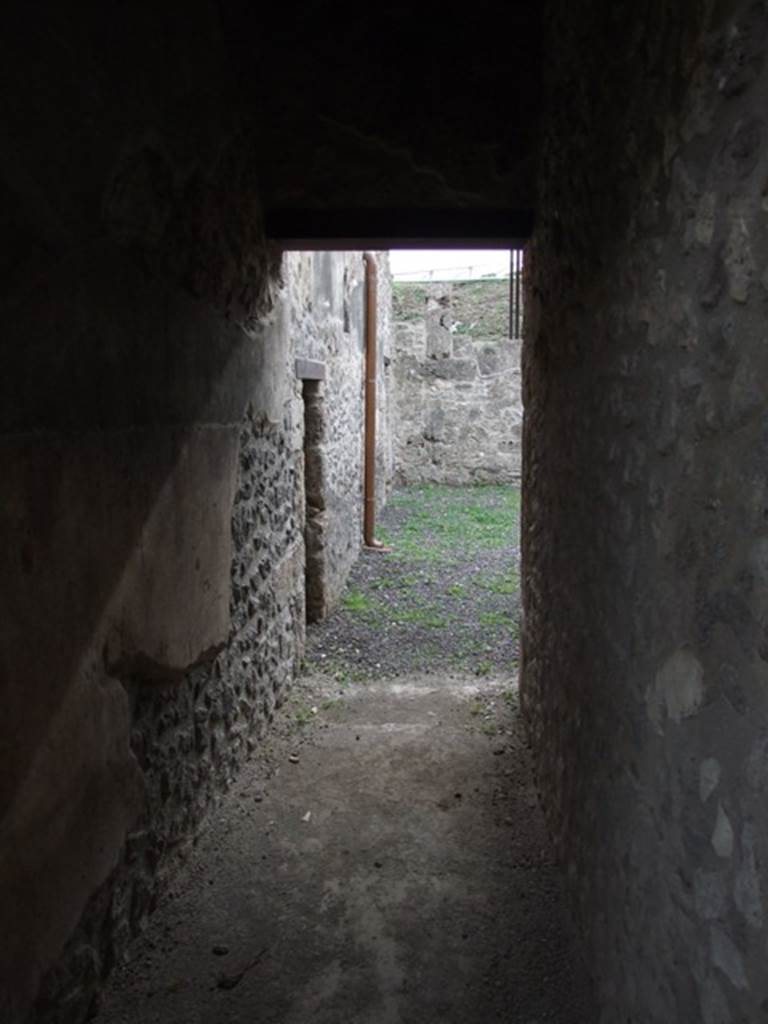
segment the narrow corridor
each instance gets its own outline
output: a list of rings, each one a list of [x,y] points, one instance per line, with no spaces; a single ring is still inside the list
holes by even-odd
[[[194,852],[191,868],[154,917],[134,949],[132,964],[113,978],[99,1019],[112,1024],[268,1024],[425,1024],[436,1021],[479,1024],[498,1019],[523,1024],[587,1024],[595,1019],[579,948],[569,929],[562,878],[550,856],[512,692],[501,684],[456,675],[353,685],[340,700],[320,677],[306,678],[271,738],[265,758],[250,762]],[[481,717],[509,730],[495,735],[478,724]],[[296,715],[304,707],[313,718],[308,727],[297,727]]]
[[[613,0],[442,6],[432,18],[408,5],[279,5],[196,0],[188,4],[16,4],[6,20],[0,189],[4,354],[0,408],[0,1023],[53,1024],[257,1021],[589,1020],[590,1024],[718,1024],[768,1021],[768,343],[768,2],[618,4]],[[515,636],[510,576],[486,562],[472,578],[431,583],[432,569],[400,566],[371,594],[352,570],[361,545],[366,471],[376,464],[378,481],[478,481],[497,453],[520,440],[524,628]],[[398,325],[387,250],[525,247],[523,346],[491,336],[429,284]],[[308,588],[319,620],[334,608],[349,578],[343,631],[328,621],[324,649],[304,647]],[[479,641],[465,636],[467,595],[488,594]],[[322,423],[305,460],[306,397],[316,388]],[[555,859],[565,872],[580,931],[571,942]],[[551,835],[545,837],[531,793],[529,758]],[[594,981],[599,1012],[590,1012],[579,955]],[[369,291],[364,252],[376,258],[377,303]],[[463,553],[467,532],[447,531],[445,548]],[[467,452],[461,480],[438,476]],[[521,654],[518,720],[512,666]],[[174,863],[197,835],[183,872]],[[305,662],[315,675],[291,689]]]
[[[380,524],[393,552],[361,556],[339,611],[310,632],[306,673],[276,717],[263,749],[248,765],[214,816],[182,874],[107,993],[100,1019],[111,1024],[219,1024],[256,1021],[272,1024],[427,1024],[434,1021],[479,1024],[498,1019],[529,1024],[591,1024],[595,1017],[579,944],[569,925],[563,879],[550,853],[519,715],[515,667],[518,611],[517,491],[511,488],[422,488],[396,494]]]

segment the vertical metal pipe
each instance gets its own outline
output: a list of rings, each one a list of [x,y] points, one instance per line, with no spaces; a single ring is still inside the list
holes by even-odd
[[[521,269],[520,250],[516,249],[516,274],[515,278],[516,300],[516,331],[515,338],[519,339],[521,331],[520,306],[520,279]]]
[[[518,273],[517,278],[518,304],[518,338],[522,338],[523,332],[523,271],[524,249],[518,249]]]
[[[376,486],[376,405],[377,377],[377,269],[374,254],[366,252],[363,256],[365,268],[365,294],[366,304],[365,327],[365,358],[364,415],[364,508],[363,531],[364,543],[367,547],[378,548],[383,547],[375,538]]]
[[[512,253],[512,308],[514,311],[514,325],[512,331],[512,337],[517,338],[517,250],[513,248]]]
[[[522,332],[522,250],[514,249],[514,304],[515,316],[514,331],[513,338],[520,339]]]
[[[509,302],[509,337],[514,339],[515,335],[516,310],[515,307],[515,249],[510,249],[510,279]]]

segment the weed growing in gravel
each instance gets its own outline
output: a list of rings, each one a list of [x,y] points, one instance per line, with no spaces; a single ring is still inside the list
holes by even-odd
[[[478,587],[496,594],[505,595],[513,595],[517,593],[520,587],[520,580],[518,572],[514,569],[510,569],[506,573],[496,576],[486,577],[474,577],[471,582]]]
[[[300,727],[306,726],[312,719],[316,711],[314,712],[307,706],[303,704],[299,704],[294,713],[294,720],[297,726]]]
[[[342,606],[347,610],[357,612],[371,611],[376,607],[376,603],[368,596],[360,591],[353,590],[346,593],[342,599]]]
[[[481,613],[479,617],[479,623],[484,626],[492,627],[507,626],[512,624],[513,618],[510,612],[503,611],[499,612],[494,611]]]
[[[377,580],[373,580],[370,584],[371,590],[406,590],[424,584],[429,585],[435,581],[431,577],[421,576],[414,574],[404,574],[399,576],[385,576]]]
[[[401,624],[410,623],[424,626],[432,628],[444,628],[449,624],[449,620],[445,615],[441,614],[439,609],[426,608],[414,608],[398,610],[395,612],[394,621]]]

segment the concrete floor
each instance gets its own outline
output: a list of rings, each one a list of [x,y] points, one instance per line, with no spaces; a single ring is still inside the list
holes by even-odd
[[[534,790],[510,680],[420,676],[355,686],[317,677],[301,682],[263,754],[249,765],[210,822],[182,875],[107,991],[99,1020],[107,1024],[268,1024],[429,1024],[436,1021],[477,1024],[498,1020],[523,1024],[586,1024],[596,1019],[578,947],[567,920],[561,875],[552,862]]]

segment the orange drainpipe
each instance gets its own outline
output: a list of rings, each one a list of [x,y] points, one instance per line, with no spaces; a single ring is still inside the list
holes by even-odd
[[[366,317],[365,324],[365,378],[364,401],[364,510],[363,532],[365,547],[382,550],[384,546],[374,537],[375,529],[376,495],[375,491],[376,459],[376,397],[377,375],[377,266],[373,253],[365,252],[363,256],[365,268]]]

